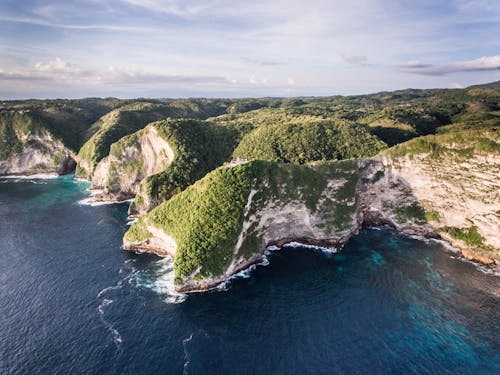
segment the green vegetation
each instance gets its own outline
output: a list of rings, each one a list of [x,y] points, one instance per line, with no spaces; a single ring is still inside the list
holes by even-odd
[[[138,222],[131,226],[125,234],[124,238],[128,241],[135,242],[141,242],[147,240],[151,235],[151,234],[146,228],[144,221],[144,217],[141,217]]]
[[[498,142],[498,134],[496,128],[485,128],[481,130],[467,130],[446,132],[441,134],[420,137],[396,146],[382,152],[383,155],[389,155],[393,157],[402,157],[407,155],[411,157],[420,154],[428,154],[431,159],[437,159],[446,155],[459,160],[469,158],[474,154],[489,153],[500,153],[500,142]]]
[[[137,208],[159,205],[141,218],[124,236],[128,242],[141,242],[151,236],[147,229],[150,224],[174,238],[178,246],[174,269],[178,286],[204,278],[222,276],[233,259],[247,258],[263,247],[267,221],[265,216],[287,207],[305,207],[318,221],[316,228],[328,237],[340,237],[350,229],[359,205],[356,193],[363,168],[354,158],[368,158],[377,154],[394,158],[423,156],[439,171],[439,163],[462,161],[479,154],[499,154],[498,129],[500,117],[500,96],[497,87],[478,87],[462,90],[406,90],[348,97],[279,99],[246,99],[232,102],[227,100],[222,114],[204,121],[194,120],[165,120],[156,124],[162,137],[168,141],[175,153],[174,162],[163,172],[145,179],[134,204]],[[425,209],[404,187],[390,186],[401,193],[401,200],[386,208],[398,224],[440,222],[440,212]],[[475,226],[465,228],[446,227],[442,230],[474,247],[485,249],[484,240]],[[234,167],[213,169],[232,158],[251,160]],[[363,182],[368,184],[379,180],[385,175],[382,170]],[[238,239],[243,228],[243,240],[237,249]],[[247,200],[253,188],[252,201]]]
[[[120,107],[104,116],[92,125],[87,132],[87,141],[80,150],[78,156],[80,160],[76,173],[81,176],[90,177],[99,161],[110,153],[110,145],[123,137],[144,128],[149,123],[167,118],[176,119],[185,118],[198,119],[204,119],[226,113],[230,107],[238,104],[242,100],[208,99],[167,99],[163,100],[149,100],[137,101]],[[190,147],[188,144],[183,147]]]
[[[267,204],[285,205],[291,202],[304,202],[310,210],[324,216],[327,228],[334,235],[351,222],[350,217],[356,212],[355,190],[360,174],[360,169],[354,161],[332,162],[306,166],[255,161],[228,168],[223,167],[216,169],[194,184],[157,207],[142,217],[125,235],[125,240],[133,242],[142,242],[149,236],[146,226],[153,225],[174,238],[178,246],[175,261],[176,283],[181,284],[193,277],[221,276],[227,268],[233,256],[233,252],[246,215],[258,215]],[[263,245],[262,233],[258,232],[255,223],[247,232],[243,243],[239,251],[240,255],[249,256]],[[331,177],[344,182],[328,196],[323,195]],[[245,208],[251,187],[258,188],[247,213]]]
[[[309,119],[303,123],[296,119],[292,122],[274,124],[260,127],[247,134],[235,150],[233,155],[235,158],[256,159],[290,163],[302,164],[313,161],[324,160],[336,160],[367,157],[373,156],[386,147],[383,143],[374,136],[369,134],[365,127],[343,120],[336,119],[326,120]]]
[[[440,216],[438,212],[436,211],[426,211],[425,213],[425,217],[426,221],[438,221],[440,220]]]
[[[229,128],[205,121],[197,120],[175,120],[169,119],[153,124],[162,138],[167,141],[174,153],[174,160],[164,171],[146,178],[141,185],[139,194],[131,207],[131,211],[144,209],[143,204],[154,205],[168,199],[175,194],[180,192],[212,170],[229,160],[237,139],[237,132]]]
[[[339,141],[350,143],[351,136],[356,136],[357,132],[366,138],[366,130],[390,146],[424,135],[462,130],[496,129],[500,124],[500,91],[498,81],[490,84],[452,90],[403,90],[355,96],[309,97],[287,99],[273,98],[247,99],[158,99],[121,100],[113,98],[99,99],[6,101],[0,104],[0,156],[3,160],[10,155],[20,152],[24,144],[25,128],[46,130],[71,150],[78,151],[83,144],[88,141],[81,150],[78,175],[90,176],[97,162],[109,153],[110,145],[122,137],[143,128],[149,122],[167,118],[184,118],[205,119],[216,116],[213,120],[238,132],[238,140],[245,139],[239,150],[249,153],[252,139],[260,140],[272,130],[256,129],[271,126],[281,133],[276,147],[283,146],[283,150],[269,150],[269,142],[263,148],[269,160],[294,160],[298,162],[346,157],[332,151],[330,155],[324,150],[305,156],[304,146],[299,142],[308,140],[307,133],[315,134],[314,127],[344,128],[341,120],[356,122],[340,133],[351,133]],[[362,151],[363,156],[378,147],[373,144]],[[339,144],[328,138],[325,143],[327,149],[332,143],[335,149]],[[323,125],[308,126],[323,120]],[[260,158],[264,156],[251,154],[251,158]],[[297,144],[290,148],[296,139]]]
[[[47,131],[55,138],[60,140],[67,147],[76,152],[85,140],[85,133],[92,123],[109,111],[119,105],[120,101],[116,99],[94,99],[90,98],[75,100],[43,100],[11,101],[3,102],[0,106],[0,143],[1,147],[0,154],[0,161],[14,153],[20,152],[28,135],[39,135]]]
[[[456,239],[464,241],[467,245],[478,248],[484,250],[491,250],[490,246],[485,246],[484,242],[484,238],[479,234],[477,226],[473,226],[466,228],[446,227],[440,228],[440,230],[449,234]]]
[[[232,252],[243,221],[243,211],[254,175],[255,169],[250,163],[230,168],[220,168],[214,171],[198,182],[151,211],[148,215],[132,226],[125,236],[126,240],[132,241],[143,239],[145,234],[145,221],[153,223],[175,239],[178,246],[175,262],[175,269],[176,279],[178,283],[200,268],[199,274],[203,277],[222,274],[231,261]]]
[[[2,112],[0,115],[0,160],[8,159],[12,155],[21,152],[23,147],[22,135],[30,131],[34,128],[32,119],[16,112]]]
[[[418,224],[424,224],[427,222],[427,218],[426,213],[423,207],[417,202],[413,202],[412,204],[405,206],[393,207],[393,211],[395,215],[396,221],[399,224],[403,224],[409,222],[414,221]]]
[[[87,142],[83,146],[78,153],[79,163],[77,170],[78,175],[86,177],[90,177],[99,161],[109,154],[111,144],[117,141],[124,136],[135,132],[153,121],[159,120],[167,116],[171,111],[169,106],[145,102],[137,102],[119,108],[107,114],[97,121],[89,130],[93,134]]]
[[[52,156],[52,160],[55,166],[56,165],[62,165],[66,157],[66,156],[63,151],[59,151]]]

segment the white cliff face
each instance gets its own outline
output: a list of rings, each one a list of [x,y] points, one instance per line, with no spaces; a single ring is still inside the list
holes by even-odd
[[[384,154],[373,160],[361,160],[310,166],[314,172],[305,173],[308,167],[303,166],[302,174],[285,173],[291,169],[285,165],[275,164],[272,170],[260,175],[253,175],[245,205],[240,207],[243,219],[240,231],[232,238],[234,246],[230,251],[230,260],[221,275],[199,277],[201,268],[184,277],[177,290],[187,292],[207,290],[215,287],[232,275],[264,260],[266,246],[282,246],[288,243],[295,242],[322,247],[340,247],[364,226],[388,225],[401,232],[423,238],[441,238],[460,250],[465,258],[489,265],[498,271],[500,264],[500,227],[499,223],[500,201],[500,154],[478,150],[474,154],[447,152],[435,155],[420,152],[413,155],[398,156]],[[171,249],[174,238],[163,239],[162,223],[151,220],[146,216],[144,221],[150,234],[140,238],[137,243],[127,242],[126,249],[157,252],[158,248]],[[314,173],[321,174],[325,179],[318,178]],[[190,210],[188,201],[185,209]],[[171,255],[172,251],[163,251]]]
[[[462,162],[455,160],[440,160],[439,164],[424,155],[414,158],[393,159],[386,157],[365,163],[354,194],[343,201],[338,199],[337,192],[348,181],[336,178],[329,181],[315,210],[311,210],[302,201],[268,202],[254,214],[247,214],[258,190],[251,190],[245,210],[245,220],[234,251],[233,259],[228,269],[221,279],[226,278],[250,262],[256,261],[239,252],[245,238],[252,233],[258,233],[263,240],[261,250],[271,244],[281,246],[295,239],[302,243],[326,246],[342,244],[359,231],[363,225],[388,225],[404,233],[421,237],[441,237],[459,249],[466,258],[490,265],[500,265],[500,227],[498,217],[500,210],[500,198],[498,194],[500,185],[500,159],[497,155],[486,154],[474,156]],[[476,225],[485,245],[491,247],[491,251],[483,251],[454,238],[441,230],[445,227],[467,228]],[[341,220],[332,219],[332,215],[343,206]],[[354,205],[354,212],[344,209]]]
[[[72,159],[72,152],[63,145],[61,141],[53,138],[51,134],[46,131],[41,134],[33,135],[26,135],[23,141],[25,145],[20,153],[13,155],[6,160],[0,161],[0,175],[27,175],[39,173],[55,173],[62,174],[71,172],[72,167],[74,170],[74,163],[70,162]]]
[[[128,144],[122,146],[122,142],[127,141],[126,138],[112,145],[110,155],[99,162],[92,177],[92,188],[99,189],[104,189],[108,193],[119,193],[133,195],[138,192],[140,183],[144,178],[163,171],[174,159],[174,153],[169,145],[158,133],[154,126],[149,126],[138,133],[138,137]]]
[[[500,183],[500,156],[493,154],[485,154],[472,156],[466,160],[458,162],[451,160],[440,161],[438,166],[433,160],[420,155],[412,159],[408,158],[403,158],[395,160],[383,159],[383,163],[410,186],[412,192],[427,212],[437,212],[437,217],[430,222],[437,228],[444,227],[453,227],[462,228],[476,226],[486,245],[500,250],[500,222],[498,216],[500,209],[500,199],[499,195]]]
[[[177,244],[174,238],[165,233],[164,231],[152,225],[148,225],[147,229],[150,235],[148,239],[144,242],[139,244],[137,243],[130,243],[124,240],[123,248],[127,250],[133,250],[139,252],[144,252],[153,253],[159,256],[163,257],[167,257],[175,258],[177,251]]]

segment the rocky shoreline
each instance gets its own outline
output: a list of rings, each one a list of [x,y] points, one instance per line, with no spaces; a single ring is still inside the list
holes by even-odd
[[[128,201],[134,198],[136,194],[134,194],[123,192],[111,193],[113,192],[103,192],[92,196],[92,201],[95,202],[103,202],[116,203]]]
[[[451,236],[443,236],[432,230],[417,226],[412,226],[398,227],[396,224],[385,221],[378,220],[372,221],[363,221],[359,227],[352,231],[348,238],[342,239],[319,239],[300,237],[302,238],[287,238],[269,242],[259,253],[255,253],[251,257],[240,264],[230,272],[218,277],[206,279],[200,282],[192,283],[180,286],[175,285],[175,291],[181,293],[195,293],[204,292],[217,289],[232,278],[243,272],[252,271],[255,266],[264,265],[268,264],[266,256],[271,247],[273,251],[280,250],[290,244],[295,244],[322,250],[326,249],[330,249],[334,252],[340,252],[345,244],[363,228],[376,228],[383,227],[393,229],[402,234],[408,236],[421,240],[426,240],[431,239],[446,243],[451,249],[444,248],[445,250],[452,251],[463,259],[482,266],[486,266],[490,270],[495,271],[495,274],[500,274],[500,262],[492,257],[491,258],[472,249],[465,246],[460,247],[456,246],[456,242]],[[162,257],[170,256],[175,259],[175,254],[158,247],[153,247],[146,245],[137,245],[124,243],[123,249],[127,251],[132,251],[138,253],[152,253]]]
[[[435,179],[433,169],[427,168],[426,159],[400,160],[364,160],[360,159],[351,164],[331,164],[332,170],[327,172],[328,179],[313,206],[306,206],[304,197],[291,195],[285,188],[291,183],[285,179],[274,189],[280,193],[263,201],[258,198],[269,185],[269,180],[259,182],[260,186],[252,186],[248,194],[246,205],[241,208],[244,218],[238,235],[233,234],[234,248],[228,250],[229,261],[223,266],[221,273],[210,277],[200,275],[201,265],[195,268],[176,285],[176,290],[182,292],[201,291],[213,289],[238,272],[261,262],[267,247],[274,246],[281,247],[292,242],[318,247],[339,248],[365,227],[390,227],[401,233],[418,238],[442,240],[458,250],[464,259],[478,263],[500,272],[500,252],[487,250],[490,246],[495,250],[497,239],[493,233],[496,223],[489,219],[489,211],[496,206],[482,203],[486,199],[494,199],[493,192],[472,194],[462,188],[459,182],[449,178]],[[124,250],[150,251],[162,256],[168,254],[175,257],[178,244],[164,231],[162,222],[155,222],[155,218],[145,215],[133,229],[141,228],[142,233],[149,233],[144,237],[124,237]],[[480,226],[478,238],[482,241],[481,246],[473,246],[448,235],[449,227],[460,233],[465,233],[467,226],[477,222]],[[459,222],[454,216],[459,198],[467,209],[462,210]],[[249,238],[254,238],[254,245],[242,252],[242,244]],[[478,166],[477,171],[477,184],[491,177],[482,175]],[[455,162],[447,173],[453,174],[463,166]],[[173,221],[177,220],[177,216],[168,216],[167,209],[163,216]],[[346,195],[338,196],[340,189],[345,192],[347,186],[351,186]],[[339,174],[335,166],[344,166],[343,174]],[[275,164],[276,173],[280,173],[281,166]],[[480,216],[486,218],[481,222],[476,221]],[[214,246],[206,251],[216,251]],[[204,237],[210,234],[200,233]],[[196,229],[203,231],[203,227]]]

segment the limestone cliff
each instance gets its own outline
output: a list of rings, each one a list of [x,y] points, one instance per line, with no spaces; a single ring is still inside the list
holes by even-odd
[[[209,172],[229,160],[237,139],[237,132],[233,129],[208,121],[189,119],[167,119],[153,124],[171,148],[175,158],[170,164],[160,172],[143,179],[138,189],[137,195],[130,207],[129,213],[133,215],[139,215],[147,212],[162,202],[179,193]]]
[[[266,246],[279,246],[293,241],[320,246],[340,247],[364,225],[389,225],[405,233],[426,237],[442,237],[463,249],[464,256],[487,263],[500,265],[498,213],[500,209],[498,195],[500,162],[496,132],[481,131],[427,137],[391,150],[372,160],[330,162],[299,166],[256,161],[228,168],[220,168],[141,218],[124,236],[124,249],[154,252],[175,257],[176,286],[179,291],[195,291],[213,288],[238,271],[262,260]]]
[[[379,158],[386,168],[406,182],[426,213],[426,219],[440,235],[454,246],[461,249],[464,256],[469,259],[487,263],[495,262],[500,265],[498,250],[500,249],[500,227],[499,223],[500,213],[500,141],[496,128],[475,131],[455,132],[440,135],[418,138],[389,150]]]
[[[12,153],[9,157],[4,160],[0,160],[0,175],[29,175],[41,173],[57,173],[58,175],[74,172],[76,164],[73,158],[73,154],[69,149],[65,147],[61,141],[56,139],[47,131],[41,131],[36,134],[24,134],[20,136],[20,147],[18,152]]]
[[[92,122],[117,105],[117,101],[112,99],[96,99],[64,100],[60,99],[41,101],[36,100],[20,101],[5,101],[0,104],[0,174],[68,173],[74,171],[75,167],[74,155],[85,138],[86,131]]]
[[[145,178],[162,171],[174,160],[174,153],[167,141],[160,136],[154,124],[152,124],[137,132],[122,138],[111,146],[109,155],[100,161],[95,169],[92,179],[92,189],[103,189],[104,193],[99,197],[108,199],[129,197],[134,196],[138,191],[140,183]]]
[[[98,163],[110,153],[111,145],[122,138],[135,132],[143,128],[149,123],[165,118],[171,113],[171,107],[165,104],[138,101],[123,106],[111,111],[102,117],[91,126],[88,132],[89,138],[80,149],[77,156],[78,164],[77,171],[77,176],[91,180]]]

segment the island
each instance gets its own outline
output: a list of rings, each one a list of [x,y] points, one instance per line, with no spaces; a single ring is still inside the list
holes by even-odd
[[[124,235],[123,249],[173,257],[176,289],[181,292],[199,292],[215,288],[240,271],[264,262],[268,251],[296,243],[337,251],[364,227],[387,226],[409,235],[448,242],[467,259],[497,270],[500,266],[500,136],[500,81],[461,89],[404,90],[356,96],[237,99],[142,99],[138,100],[104,99],[6,101],[0,105],[0,175],[63,174],[72,173],[91,182],[91,188],[100,191],[92,199],[107,201],[133,200],[129,208],[129,215],[137,220]]]

